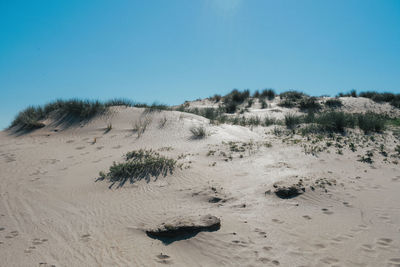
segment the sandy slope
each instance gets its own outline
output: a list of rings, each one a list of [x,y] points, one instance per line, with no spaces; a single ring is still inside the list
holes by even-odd
[[[400,266],[400,167],[377,153],[371,165],[357,161],[357,156],[369,149],[366,145],[355,153],[344,147],[342,156],[333,147],[315,156],[304,152],[303,141],[284,141],[271,133],[271,128],[249,128],[227,125],[210,125],[207,119],[195,115],[177,112],[158,112],[147,114],[152,122],[140,139],[133,133],[131,124],[143,117],[143,108],[115,108],[113,116],[95,119],[88,124],[55,132],[53,127],[46,127],[30,134],[16,137],[4,132],[0,133],[0,266],[162,266],[167,264],[181,266]],[[110,190],[106,182],[95,182],[99,171],[108,169],[113,161],[121,161],[124,153],[139,148],[152,148],[174,158],[184,154],[180,161],[185,167],[166,177],[147,183],[143,181],[117,189]],[[223,227],[217,232],[203,232],[190,239],[178,241],[168,245],[147,236],[142,230],[178,216],[198,215],[211,214],[221,218]],[[279,199],[273,194],[265,194],[277,182],[297,182],[300,178],[310,184],[323,177],[337,184],[313,190],[307,187],[305,193],[294,199]],[[205,125],[210,135],[205,140],[191,140],[189,129],[194,125]],[[251,143],[244,152],[231,152],[228,141]],[[396,141],[391,135],[383,141],[391,155]],[[114,126],[110,132],[104,134],[104,128],[109,120]],[[210,203],[209,199],[216,196],[224,200],[218,203]],[[166,116],[166,126],[160,130],[159,121]],[[214,155],[207,155],[210,150],[215,151]]]

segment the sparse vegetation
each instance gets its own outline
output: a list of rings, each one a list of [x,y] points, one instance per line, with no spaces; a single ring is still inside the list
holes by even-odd
[[[288,113],[287,115],[286,113],[284,120],[285,124],[288,129],[294,129],[301,121],[301,120],[300,116],[298,116],[292,113]]]
[[[333,98],[335,99],[330,99],[326,100],[325,105],[326,106],[329,108],[339,108],[343,106],[343,104],[341,100],[337,98]]]
[[[137,138],[140,138],[142,135],[146,130],[148,126],[151,122],[151,118],[146,116],[144,117],[140,117],[138,121],[132,123],[132,128],[133,132],[137,133]]]
[[[275,98],[276,94],[274,90],[272,89],[264,89],[259,95],[258,97],[263,99],[266,98],[269,100],[273,100]]]
[[[309,98],[304,98],[300,100],[299,105],[300,110],[305,111],[316,111],[322,108],[322,107],[318,101],[317,98],[313,97],[307,97]]]
[[[206,130],[204,126],[197,126],[199,127],[194,127],[190,129],[190,131],[192,134],[192,138],[195,139],[201,139],[205,138],[207,134]]]
[[[19,113],[8,128],[15,128],[16,131],[25,130],[29,131],[46,126],[40,121],[51,117],[57,120],[68,121],[69,123],[87,120],[98,114],[104,113],[106,110],[106,106],[102,103],[98,101],[82,100],[73,99],[69,100],[58,100],[47,104],[42,107],[29,107]]]
[[[155,177],[157,179],[160,175],[165,176],[169,173],[172,174],[176,166],[176,160],[163,156],[152,150],[140,150],[129,152],[125,155],[125,162],[119,163],[114,163],[109,169],[109,173],[100,172],[99,175],[98,181],[105,180],[112,184],[108,188],[112,188],[117,182],[118,188],[123,186],[128,181],[131,183],[144,179],[149,182],[151,177]]]
[[[385,121],[387,120],[380,115],[375,113],[369,112],[367,113],[358,115],[358,125],[362,131],[363,130],[366,133],[374,132],[378,132],[378,133],[383,131],[385,127]]]

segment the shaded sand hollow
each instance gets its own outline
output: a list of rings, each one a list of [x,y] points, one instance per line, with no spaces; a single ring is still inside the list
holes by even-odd
[[[317,154],[307,153],[307,146],[313,144],[300,136],[283,137],[272,134],[273,127],[245,127],[229,125],[213,125],[205,118],[191,114],[174,111],[143,113],[144,109],[117,107],[109,118],[97,117],[88,123],[56,131],[56,127],[48,126],[28,134],[16,136],[4,131],[0,133],[0,266],[278,266],[400,266],[400,167],[375,151],[373,164],[358,161],[359,157],[380,142],[384,143],[389,154],[393,154],[397,140],[391,135],[377,135],[374,140],[361,139],[356,153],[343,145],[340,154],[334,145]],[[183,166],[171,175],[147,182],[143,181],[108,190],[109,183],[95,181],[100,171],[106,171],[113,161],[120,161],[126,152],[142,148],[153,149],[162,154],[176,159]],[[168,244],[149,237],[144,230],[151,228],[178,217],[212,214],[221,220],[219,231],[201,232],[192,237]],[[298,184],[306,190],[294,198],[281,199],[274,194],[278,184]],[[145,116],[151,121],[146,130],[139,138],[132,130],[132,125]],[[193,140],[189,128],[200,125],[206,126],[208,135],[205,139]],[[108,121],[113,127],[110,132],[104,133]],[[271,112],[281,117],[283,110]],[[163,127],[159,121],[167,120]],[[253,109],[255,115],[261,110]]]

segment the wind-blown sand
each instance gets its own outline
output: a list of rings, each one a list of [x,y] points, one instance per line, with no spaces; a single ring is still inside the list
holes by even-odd
[[[211,125],[207,119],[191,114],[174,111],[155,112],[144,115],[142,108],[113,108],[113,115],[108,119],[98,117],[88,123],[57,131],[51,125],[28,134],[16,136],[4,131],[0,135],[0,266],[162,266],[166,264],[179,266],[400,266],[400,166],[375,151],[373,165],[358,161],[360,155],[375,145],[374,141],[360,141],[365,147],[353,152],[346,146],[342,148],[343,155],[337,154],[337,148],[333,146],[315,155],[305,153],[304,145],[312,144],[299,136],[286,139],[271,133],[273,127],[245,127],[229,125]],[[110,190],[106,182],[95,182],[99,171],[106,171],[114,161],[121,161],[124,153],[140,148],[153,149],[173,158],[181,157],[182,168],[169,175],[147,183],[143,181]],[[145,230],[177,217],[196,216],[210,214],[221,219],[221,228],[217,231],[200,233],[189,239],[177,241],[167,245],[146,235]],[[302,195],[289,199],[281,199],[274,195],[274,183],[291,185],[302,179],[305,191]],[[151,123],[139,139],[130,125],[143,116],[151,117]],[[389,155],[393,154],[398,141],[390,134],[385,134],[385,141],[381,135],[376,135],[376,142],[384,143]],[[204,125],[209,133],[207,139],[191,140],[190,127]],[[373,101],[359,98],[350,103],[345,102],[345,107],[358,112]],[[255,114],[282,116],[286,110],[270,111],[274,106],[264,111],[255,108],[249,112]],[[237,142],[239,148],[246,142],[244,153],[232,151],[230,141]],[[386,112],[396,112],[388,104],[377,107]],[[104,133],[108,120],[112,122],[113,130]],[[168,122],[160,129],[159,121],[166,116]]]

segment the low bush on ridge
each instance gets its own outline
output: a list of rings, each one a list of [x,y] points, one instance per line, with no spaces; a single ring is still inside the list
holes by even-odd
[[[89,119],[98,114],[102,113],[106,111],[106,105],[98,101],[72,99],[70,100],[57,100],[44,105],[44,107],[39,106],[37,107],[29,107],[24,110],[19,112],[11,124],[9,128],[13,128],[14,126],[18,130],[31,130],[39,128],[45,125],[39,121],[52,116],[57,119],[75,119],[80,121]]]
[[[128,99],[113,99],[105,102],[101,102],[96,100],[81,100],[77,99],[63,100],[57,100],[44,105],[35,107],[31,106],[19,112],[8,128],[14,128],[18,131],[28,131],[40,128],[46,126],[40,121],[51,117],[58,120],[68,119],[71,122],[78,122],[90,119],[97,115],[103,114],[107,111],[109,107],[114,106],[139,107],[146,108],[146,112],[151,112],[171,109],[166,105],[155,103],[151,105],[136,103]]]
[[[335,99],[330,99],[326,100],[324,104],[329,108],[339,108],[343,106],[343,104],[341,100],[337,98],[333,98]]]
[[[117,182],[118,188],[123,186],[128,180],[131,184],[137,181],[144,179],[149,182],[151,177],[157,179],[160,175],[165,176],[169,174],[172,174],[176,166],[176,160],[163,156],[152,150],[147,150],[142,149],[129,152],[125,155],[125,162],[119,163],[114,163],[109,169],[109,173],[99,172],[99,178],[95,181],[101,181],[105,180],[112,184],[108,188],[112,188]]]

